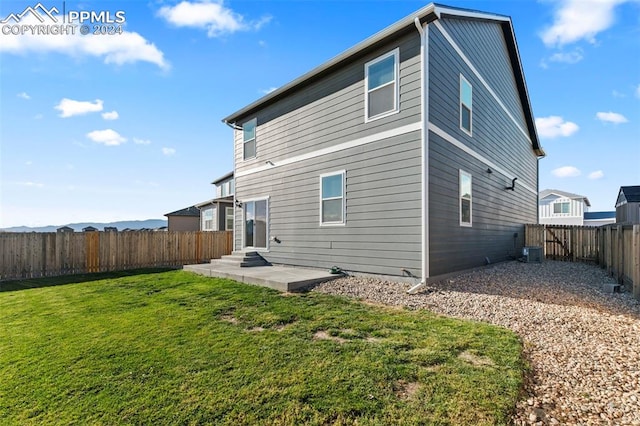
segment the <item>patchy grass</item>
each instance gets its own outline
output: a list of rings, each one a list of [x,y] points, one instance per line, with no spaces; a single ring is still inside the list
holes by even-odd
[[[493,326],[445,318],[430,313],[371,306],[342,298],[313,293],[284,297],[272,290],[240,284],[229,280],[207,278],[180,271],[106,277],[64,285],[59,278],[13,286],[28,289],[0,292],[0,424],[270,424],[358,424],[362,425],[413,424],[507,424],[524,376],[520,342],[513,333]]]

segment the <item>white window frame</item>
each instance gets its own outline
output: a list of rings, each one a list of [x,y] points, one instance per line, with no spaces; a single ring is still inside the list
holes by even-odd
[[[231,207],[225,206],[225,230],[230,231],[228,230],[233,230],[235,220],[234,207]],[[231,219],[231,225],[229,228],[229,219]]]
[[[341,170],[337,171],[324,173],[319,176],[319,222],[320,226],[324,227],[329,226],[344,226],[346,223],[346,170]],[[334,199],[342,199],[342,221],[338,222],[323,222],[323,200],[331,200]],[[323,191],[323,178],[337,175],[341,175],[342,181],[342,197],[333,197],[324,199],[322,195]]]
[[[383,118],[399,112],[399,47],[366,63],[365,66],[364,97],[365,122],[368,122]],[[394,84],[394,108],[390,110],[372,117],[369,116],[369,96],[370,92],[391,84]],[[394,79],[390,82],[370,90],[369,89],[369,68],[375,64],[390,57],[390,56],[394,56]]]
[[[264,196],[260,197],[244,199],[241,202],[242,206],[240,210],[241,210],[242,222],[241,226],[242,238],[242,246],[241,246],[243,250],[249,249],[258,251],[269,252],[270,242],[270,196]],[[246,223],[245,210],[244,206],[246,203],[253,202],[262,201],[266,199],[266,247],[246,246]]]
[[[471,83],[460,73],[459,86],[459,126],[461,130],[470,136],[474,135],[473,134],[473,87]],[[463,82],[469,86],[471,90],[471,105],[467,105],[463,101],[462,90],[463,86]],[[463,118],[463,106],[469,109],[469,129],[466,129],[463,125],[462,116]]]
[[[216,206],[212,205],[202,210],[201,229],[203,231],[216,231],[217,229],[217,222],[216,224],[217,218],[217,210]],[[206,221],[205,216],[206,212],[208,211],[211,210],[212,212],[212,227],[208,229],[205,225]]]
[[[253,119],[248,121],[243,124],[242,137],[242,146],[243,160],[253,159],[257,157],[257,118],[253,118]],[[244,126],[248,124],[254,124],[254,134],[252,139],[246,140],[244,138]],[[246,156],[246,144],[252,142],[253,140],[254,146],[254,154],[251,158]]]
[[[473,200],[473,182],[471,174],[460,169],[459,172],[459,195],[458,199],[459,213],[459,225],[463,227],[472,227],[473,219],[473,206],[472,208]],[[463,196],[462,180],[463,176],[469,177],[470,187],[471,185],[469,198]],[[462,204],[463,200],[469,200],[469,222],[464,222],[462,216]]]
[[[571,213],[571,202],[566,200],[561,200],[563,201],[555,201],[553,204],[553,215],[565,216],[569,216]],[[567,212],[562,212],[562,208],[561,206],[565,204],[568,206]],[[556,213],[555,211],[555,207],[556,205],[560,206],[560,212]]]

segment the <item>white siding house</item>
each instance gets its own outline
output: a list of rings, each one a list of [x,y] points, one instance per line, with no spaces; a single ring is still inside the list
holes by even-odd
[[[580,195],[553,189],[547,189],[540,192],[538,205],[539,211],[539,224],[567,225],[577,225],[582,226],[584,223],[584,213],[588,211],[591,205],[587,197]]]

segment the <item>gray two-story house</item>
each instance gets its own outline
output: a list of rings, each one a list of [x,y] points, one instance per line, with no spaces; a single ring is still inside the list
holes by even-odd
[[[256,250],[271,263],[323,268],[337,267],[350,271],[389,275],[413,275],[423,280],[519,255],[523,240],[524,224],[537,222],[538,159],[544,155],[538,139],[511,20],[505,16],[430,4],[300,77],[222,120],[234,128],[235,160],[235,250]]]

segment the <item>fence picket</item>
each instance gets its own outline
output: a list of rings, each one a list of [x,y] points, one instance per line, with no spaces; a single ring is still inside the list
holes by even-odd
[[[203,231],[184,232],[127,231],[129,232],[90,232],[76,233],[68,232],[46,233],[0,233],[0,280],[43,277],[93,272],[105,272],[147,267],[178,266],[191,263],[200,263],[232,253],[232,231],[201,232]]]
[[[549,225],[527,224],[525,228],[525,240],[527,246],[542,246],[546,258],[557,260],[594,262],[607,269],[608,275],[615,277],[617,281],[632,290],[636,299],[640,300],[640,225],[606,225],[598,227],[559,225]]]

